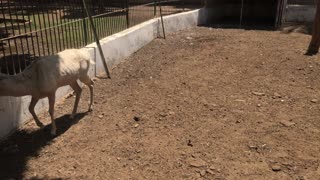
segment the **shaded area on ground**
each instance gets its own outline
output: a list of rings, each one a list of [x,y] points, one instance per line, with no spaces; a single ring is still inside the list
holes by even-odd
[[[50,133],[51,125],[48,125],[43,128],[31,131],[27,129],[19,131],[10,136],[10,138],[5,141],[1,143],[0,154],[1,163],[0,164],[0,179],[9,179],[11,178],[16,179],[23,179],[23,173],[26,169],[26,164],[30,157],[37,157],[42,156],[38,153],[46,146],[48,146],[54,141],[55,137],[51,136]],[[58,128],[57,133],[57,137],[61,135],[66,131],[73,125],[79,122],[85,115],[84,113],[79,113],[75,118],[71,120],[67,115],[62,116],[56,119],[57,126]]]

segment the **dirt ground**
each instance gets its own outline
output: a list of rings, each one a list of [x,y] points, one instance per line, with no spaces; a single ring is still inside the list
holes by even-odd
[[[296,33],[287,34],[275,31],[226,29],[199,27],[169,35],[167,40],[157,39],[133,55],[112,71],[112,79],[98,79],[95,85],[95,111],[89,114],[80,113],[75,120],[68,119],[75,97],[68,98],[64,103],[57,105],[58,136],[54,138],[50,136],[49,125],[41,131],[31,122],[1,145],[0,156],[0,178],[27,179],[187,179],[306,179],[320,179],[320,79],[320,66],[319,55],[310,57],[303,55],[309,43],[310,36]],[[88,89],[85,89],[80,105],[80,112],[87,111]],[[49,116],[43,113],[42,120],[49,124]]]

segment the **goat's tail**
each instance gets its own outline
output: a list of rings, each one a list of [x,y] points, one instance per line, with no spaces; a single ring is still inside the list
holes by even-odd
[[[93,65],[95,65],[96,64],[89,52],[90,51],[84,50],[86,51],[81,50],[80,52],[83,54],[87,62],[88,62]]]

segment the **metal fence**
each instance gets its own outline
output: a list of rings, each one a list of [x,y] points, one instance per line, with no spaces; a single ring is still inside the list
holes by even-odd
[[[0,0],[0,69],[1,73],[11,74],[15,74],[20,72],[32,62],[42,56],[50,55],[69,48],[80,48],[90,43],[94,42],[93,34],[81,0]],[[166,15],[190,10],[202,6],[202,1],[182,0],[86,0],[86,4],[93,19],[99,38],[103,38],[153,18],[159,15],[158,7],[161,5],[163,10],[163,14]]]
[[[288,0],[287,3],[287,4],[294,5],[315,5],[317,1],[318,0]]]

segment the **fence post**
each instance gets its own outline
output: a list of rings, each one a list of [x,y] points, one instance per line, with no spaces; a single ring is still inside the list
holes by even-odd
[[[241,0],[241,5],[240,18],[239,16],[240,20],[239,18],[239,25],[241,29],[243,18],[243,14],[244,4],[244,0]]]
[[[182,11],[185,12],[185,1],[183,0],[181,0],[182,4]]]
[[[93,22],[92,16],[91,15],[86,5],[86,0],[82,0],[83,4],[84,7],[91,26],[94,36],[99,52],[102,59],[102,62],[103,64],[108,78],[111,78],[104,54],[102,50],[98,35],[97,34],[96,28]]]
[[[154,17],[156,17],[156,13],[157,5],[157,0],[154,0]]]
[[[87,27],[86,18],[84,18],[83,21],[83,29],[84,41],[84,45],[87,45],[88,43],[88,34]]]
[[[126,16],[127,28],[131,27],[130,26],[130,22],[129,13],[129,6],[130,8],[129,4],[129,0],[126,0],[126,8],[125,6],[126,10]]]
[[[83,25],[83,32],[84,40],[83,38],[84,45],[87,45],[88,43],[88,29],[86,15],[85,16],[86,12],[84,5],[85,4],[82,4],[83,14],[82,27]]]
[[[166,38],[165,29],[164,24],[162,10],[162,3],[161,5],[160,0],[158,0],[159,4],[158,2],[160,13],[160,19],[161,19],[163,34],[165,40]]]

